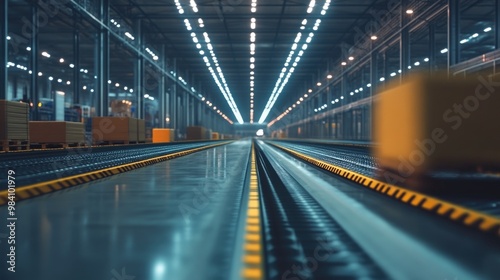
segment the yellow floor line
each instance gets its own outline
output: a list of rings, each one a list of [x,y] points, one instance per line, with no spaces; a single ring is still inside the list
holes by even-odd
[[[244,254],[242,260],[242,266],[241,277],[246,280],[258,280],[264,278],[264,269],[262,249],[261,223],[260,216],[260,191],[258,186],[258,182],[256,168],[256,163],[254,147],[252,146],[250,179],[250,185],[248,205],[246,220],[244,244]]]
[[[85,173],[34,184],[22,187],[16,187],[15,200],[21,200],[31,198],[48,193],[56,191],[61,188],[54,187],[49,189],[48,185],[69,187],[78,185],[85,182],[89,182],[94,180],[93,178],[98,179],[125,172],[166,160],[182,156],[203,150],[212,148],[230,143],[229,141],[215,144],[174,153],[153,158],[130,163]],[[0,206],[8,203],[8,191],[3,189],[0,193]]]
[[[409,205],[426,210],[444,217],[469,227],[477,228],[479,230],[492,233],[500,238],[500,219],[483,213],[424,194],[401,187],[389,184],[343,168],[317,159],[284,147],[275,143],[270,144],[294,156],[335,174],[358,183],[362,182],[361,185],[398,200]]]

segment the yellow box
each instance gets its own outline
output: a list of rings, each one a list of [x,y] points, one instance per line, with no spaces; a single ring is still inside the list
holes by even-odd
[[[174,138],[174,136],[173,129],[153,128],[152,131],[152,142],[155,143],[162,143],[173,142]]]
[[[461,79],[457,78],[447,79],[445,75],[437,75],[429,76],[421,74],[411,77],[402,85],[393,87],[380,94],[374,104],[374,153],[380,166],[386,169],[396,171],[404,177],[423,174],[431,170],[452,169],[468,169],[480,167],[500,167],[500,122],[496,121],[500,118],[500,111],[498,107],[500,100],[500,89],[487,76],[476,78]]]

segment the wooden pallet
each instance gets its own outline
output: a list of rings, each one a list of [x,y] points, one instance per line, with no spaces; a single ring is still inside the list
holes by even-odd
[[[43,149],[58,148],[79,147],[83,147],[87,145],[86,144],[82,142],[83,143],[63,143],[58,142],[54,143],[32,143],[30,144],[31,148],[39,148]]]
[[[105,141],[95,142],[92,144],[97,145],[123,145],[136,144],[141,143],[137,141],[121,140],[117,140],[111,141],[111,140],[109,141]]]
[[[27,150],[30,148],[29,141],[25,140],[0,140],[1,150],[7,152],[7,151],[16,150]]]

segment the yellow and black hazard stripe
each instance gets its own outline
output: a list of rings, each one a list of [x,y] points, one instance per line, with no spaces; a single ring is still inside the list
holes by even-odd
[[[492,233],[500,238],[500,219],[486,214],[482,213],[424,194],[401,187],[389,184],[326,162],[311,157],[274,143],[270,143],[274,146],[296,157],[337,175],[355,182],[363,186],[415,207],[434,213],[464,225],[470,227],[476,228],[482,231]]]
[[[222,142],[216,144],[190,149],[161,156],[108,168],[62,178],[21,187],[15,188],[15,200],[22,200],[53,192],[107,177],[129,171],[171,159],[183,156],[203,150],[212,148],[230,143],[231,142]],[[0,192],[0,205],[5,205],[8,201],[8,190],[4,190]]]
[[[251,280],[264,279],[264,270],[262,248],[261,220],[260,213],[260,193],[257,176],[255,152],[253,145],[252,146],[250,176],[250,182],[248,206],[246,219],[243,254],[241,275],[242,279]]]

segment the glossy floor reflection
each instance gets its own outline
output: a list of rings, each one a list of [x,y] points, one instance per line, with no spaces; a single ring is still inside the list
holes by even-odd
[[[0,279],[47,279],[102,280],[185,279],[227,279],[234,259],[235,236],[245,176],[251,145],[250,141],[239,141],[234,143],[114,176],[110,178],[21,202],[17,206],[16,251],[16,273],[7,274],[5,261],[7,249],[6,239],[1,239],[2,268]],[[6,221],[7,208],[3,206],[0,210],[0,220]]]

